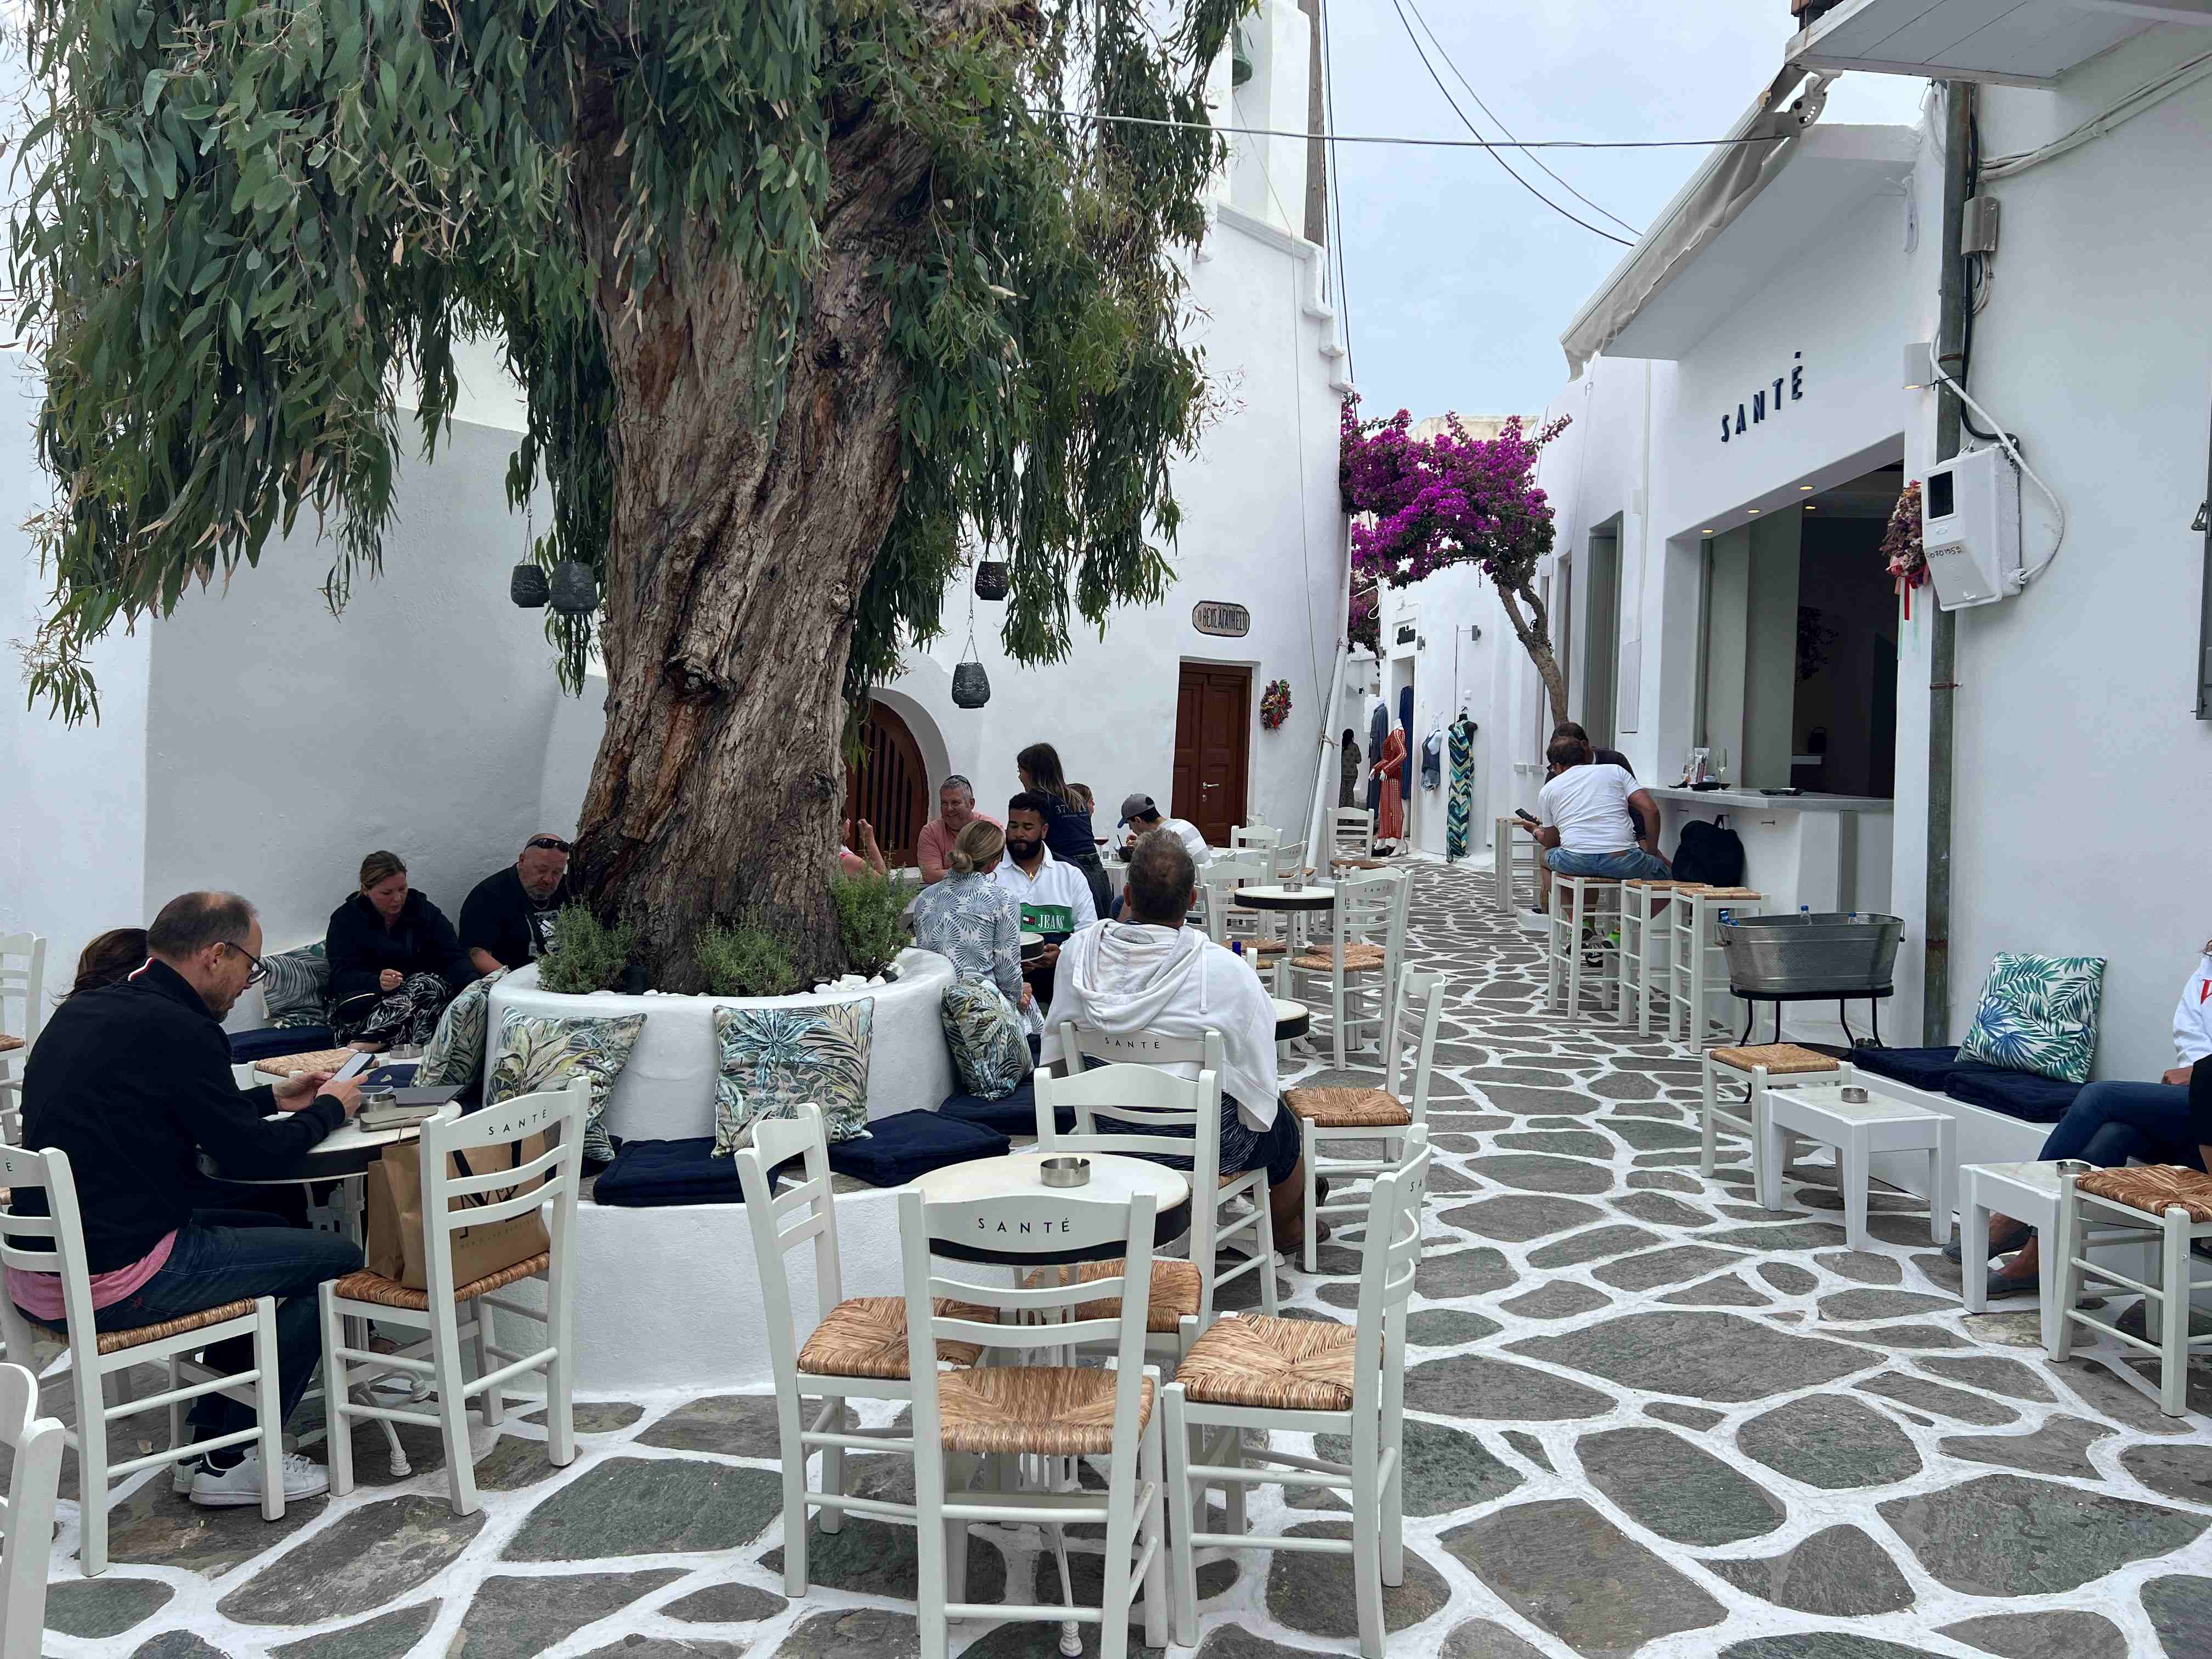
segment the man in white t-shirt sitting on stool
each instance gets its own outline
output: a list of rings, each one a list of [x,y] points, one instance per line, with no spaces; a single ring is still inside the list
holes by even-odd
[[[1548,914],[1551,873],[1620,878],[1667,879],[1671,867],[1656,850],[1661,816],[1655,800],[1622,766],[1595,763],[1589,744],[1575,737],[1555,738],[1546,754],[1554,773],[1540,793],[1539,808],[1545,823],[1534,831],[1535,839],[1546,849],[1540,873],[1540,908]]]

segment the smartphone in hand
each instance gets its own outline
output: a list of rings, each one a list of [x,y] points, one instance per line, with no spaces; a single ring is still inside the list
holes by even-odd
[[[1540,822],[1536,817],[1525,809],[1515,809],[1515,816],[1522,822],[1533,825],[1538,825]]]

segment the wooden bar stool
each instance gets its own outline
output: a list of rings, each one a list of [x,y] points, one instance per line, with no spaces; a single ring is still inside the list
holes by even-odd
[[[1771,1078],[1838,1073],[1842,1068],[1838,1060],[1792,1043],[1745,1047],[1720,1047],[1704,1054],[1700,1174],[1710,1178],[1714,1173],[1717,1129],[1723,1124],[1747,1136],[1756,1150],[1764,1118],[1763,1102]],[[1746,1090],[1741,1102],[1722,1103],[1718,1091],[1722,1072],[1732,1073]],[[1742,1106],[1741,1116],[1724,1109],[1724,1104]]]
[[[2192,1291],[2212,1286],[2212,1280],[2192,1280],[2191,1245],[2212,1237],[2212,1176],[2180,1165],[2147,1165],[2081,1171],[2069,1164],[2058,1164],[2060,1189],[2055,1246],[2059,1262],[2058,1328],[2048,1352],[2056,1361],[2069,1358],[2076,1325],[2106,1333],[2160,1359],[2160,1412],[2175,1418],[2185,1414],[2189,1358],[2193,1352],[2212,1349],[2212,1334],[2191,1338]],[[2157,1238],[2161,1247],[2159,1283],[2141,1282],[2089,1260],[2084,1242],[2089,1228],[2116,1224],[2137,1227]],[[2076,1305],[2089,1279],[2137,1291],[2144,1296],[2145,1337],[2138,1338]]]
[[[1729,981],[1717,930],[1723,914],[1760,914],[1765,896],[1748,887],[1719,887],[1703,884],[1679,884],[1674,890],[1668,914],[1673,918],[1668,979],[1668,1034],[1699,1049],[1713,1041],[1716,1031],[1726,1036],[1728,1023],[1713,1021],[1709,1006],[1714,994],[1726,990]]]
[[[1493,844],[1493,878],[1495,902],[1501,915],[1511,921],[1518,912],[1517,894],[1525,888],[1528,895],[1528,908],[1534,908],[1540,889],[1538,871],[1542,851],[1534,840],[1533,826],[1516,817],[1500,816],[1496,819]]]
[[[1676,890],[1691,885],[1669,879],[1632,878],[1623,881],[1621,900],[1619,1024],[1625,1027],[1633,1021],[1641,1035],[1650,1034],[1656,996],[1662,1021],[1668,1017],[1673,945],[1668,918],[1656,910]]]
[[[1553,874],[1548,927],[1547,1004],[1558,1002],[1564,981],[1566,1014],[1579,1018],[1586,950],[1583,936],[1586,930],[1620,915],[1622,881],[1615,878]],[[1608,941],[1601,934],[1591,947],[1600,958],[1593,972],[1601,994],[1609,992],[1616,1006],[1620,997],[1620,951],[1618,938]]]

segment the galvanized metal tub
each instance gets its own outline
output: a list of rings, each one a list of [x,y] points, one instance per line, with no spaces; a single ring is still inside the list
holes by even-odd
[[[1718,930],[1728,959],[1733,991],[1754,997],[1788,997],[1868,993],[1890,986],[1903,924],[1899,917],[1869,913],[1803,913],[1731,917]]]

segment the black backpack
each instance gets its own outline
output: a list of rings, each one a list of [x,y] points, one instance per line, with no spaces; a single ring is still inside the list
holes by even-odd
[[[1741,884],[1745,869],[1745,854],[1741,839],[1733,830],[1699,819],[1684,823],[1673,862],[1674,879],[1732,888]]]

